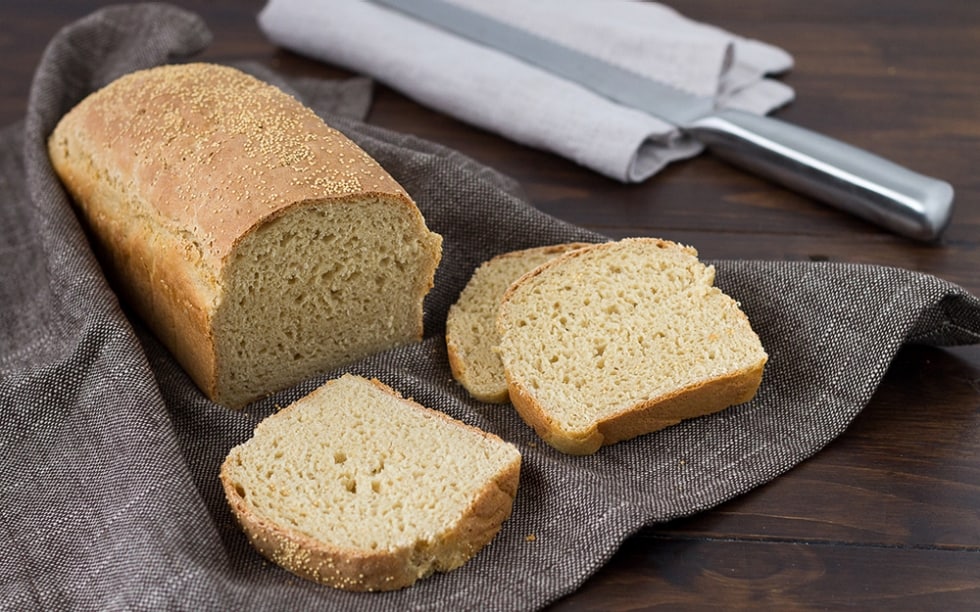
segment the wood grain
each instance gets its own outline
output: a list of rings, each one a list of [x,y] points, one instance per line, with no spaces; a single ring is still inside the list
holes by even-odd
[[[765,0],[739,4],[721,0],[688,0],[675,6],[689,16],[787,48],[797,63],[783,79],[796,89],[797,99],[776,116],[836,137],[952,183],[958,196],[952,224],[939,244],[918,244],[746,174],[707,155],[676,165],[642,185],[623,185],[589,172],[564,159],[518,145],[418,105],[380,84],[369,121],[451,146],[518,179],[533,203],[548,213],[616,237],[631,235],[660,236],[695,245],[705,259],[827,260],[897,266],[934,274],[980,295],[980,175],[975,171],[980,143],[980,5],[971,0],[865,2]],[[768,485],[705,513],[641,531],[577,592],[555,604],[555,610],[722,609],[977,609],[980,605],[980,347],[945,349],[909,346],[899,353],[872,401],[842,436],[810,459]],[[0,120],[4,125],[23,117],[32,73],[47,41],[60,27],[104,4],[93,0],[36,1],[6,0],[0,8]],[[350,73],[277,49],[262,37],[254,21],[263,2],[222,0],[208,3],[177,2],[203,14],[216,36],[204,58],[216,61],[255,60],[291,74],[337,77]]]
[[[980,585],[975,578],[980,572],[980,557],[975,552],[893,547],[853,546],[843,543],[818,544],[796,541],[707,540],[645,534],[627,541],[611,562],[575,594],[556,603],[551,609],[558,611],[616,611],[656,609],[777,610],[783,611],[840,609],[877,610],[972,610],[980,599]]]

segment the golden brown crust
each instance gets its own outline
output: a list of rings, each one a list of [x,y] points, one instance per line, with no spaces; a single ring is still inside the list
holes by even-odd
[[[461,383],[472,397],[482,402],[500,404],[506,403],[510,400],[509,393],[506,387],[502,387],[498,392],[486,391],[479,386],[471,383],[468,373],[468,363],[465,343],[458,342],[451,329],[454,312],[458,307],[459,301],[450,308],[447,319],[447,330],[445,336],[449,364],[454,379]],[[525,258],[530,255],[537,256],[543,255],[556,257],[567,252],[592,245],[591,243],[577,242],[571,242],[524,249],[502,253],[481,264],[480,268],[505,260]],[[495,325],[495,321],[491,320],[490,325],[492,329]],[[460,300],[464,299],[461,293]]]
[[[596,423],[594,427],[576,436],[570,435],[552,423],[546,411],[518,380],[511,383],[511,401],[522,418],[548,444],[569,455],[591,455],[602,447],[657,431],[689,419],[711,414],[752,399],[761,384],[765,360],[755,367],[708,381],[696,386],[678,390],[654,401],[638,403]]]
[[[233,514],[254,547],[266,558],[297,575],[335,588],[353,591],[385,591],[403,588],[436,571],[449,571],[462,565],[492,540],[510,515],[519,484],[521,462],[519,457],[480,490],[450,530],[437,535],[433,541],[389,550],[365,550],[338,547],[267,520],[254,511],[236,487],[230,470],[237,451],[233,448],[221,466],[220,478],[225,495]],[[380,390],[397,398],[413,409],[422,411],[427,415],[502,443],[498,436],[453,419],[446,414],[424,407],[373,378],[372,383]],[[288,414],[289,406],[276,416]]]
[[[177,358],[201,389],[213,398],[215,387],[215,364],[210,332],[210,321],[213,298],[208,292],[199,290],[199,271],[191,264],[200,258],[194,250],[167,235],[153,232],[147,223],[133,214],[133,201],[139,197],[129,192],[124,185],[99,181],[101,170],[94,164],[80,138],[64,134],[72,126],[66,125],[51,142],[49,153],[53,165],[78,205],[95,240],[95,247],[118,291],[153,329],[159,339]]]
[[[387,591],[407,587],[435,571],[445,572],[458,568],[490,542],[500,530],[502,524],[510,515],[519,480],[520,463],[516,463],[494,483],[490,483],[477,497],[452,531],[446,533],[437,545],[427,549],[402,548],[384,551],[368,551],[339,548],[263,519],[252,511],[235,489],[223,464],[221,472],[221,481],[227,500],[238,523],[246,534],[251,545],[266,558],[298,576],[339,589],[354,591]]]
[[[510,399],[521,418],[548,444],[567,454],[580,455],[593,454],[602,447],[666,428],[682,421],[720,411],[730,406],[751,400],[759,388],[768,357],[763,353],[760,361],[748,367],[703,381],[647,401],[637,402],[597,421],[587,429],[570,432],[554,421],[547,409],[538,402],[523,380],[517,379],[511,371],[506,371]],[[581,257],[594,250],[614,248],[616,243],[600,243],[561,255],[527,273],[512,285],[503,298],[504,308],[521,284],[530,282],[537,276],[574,258]],[[677,249],[693,257],[698,257],[695,248],[656,238],[630,238],[625,241],[648,243],[662,249]],[[747,323],[748,319],[744,313],[736,309],[738,317]],[[498,327],[501,333],[507,331],[502,327],[501,316],[498,320]],[[713,267],[709,277],[713,282]]]
[[[335,199],[372,193],[393,195],[411,205],[403,189],[380,165],[341,133],[325,124],[313,111],[280,90],[232,68],[202,63],[159,67],[128,74],[90,96],[64,116],[50,140],[57,147],[66,135],[82,140],[96,167],[106,173],[98,181],[130,181],[137,196],[177,232],[186,232],[215,267],[232,250],[234,243],[261,221],[292,205],[315,199]]]
[[[410,212],[424,230],[423,216],[399,184],[366,153],[291,96],[236,69],[210,64],[185,64],[132,72],[89,96],[63,117],[48,140],[49,156],[57,173],[81,210],[117,288],[210,399],[237,408],[245,402],[225,402],[214,334],[215,313],[221,302],[228,263],[237,247],[252,231],[299,207],[376,196]]]
[[[251,545],[266,558],[298,576],[340,589],[355,591],[393,590],[411,585],[420,577],[411,565],[411,551],[407,549],[370,552],[340,548],[315,539],[264,519],[255,513],[236,490],[227,471],[228,461],[221,468],[221,480],[226,498],[237,521],[247,536]]]

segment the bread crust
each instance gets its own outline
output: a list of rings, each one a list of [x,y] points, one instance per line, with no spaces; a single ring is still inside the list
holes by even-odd
[[[754,396],[761,384],[765,360],[754,367],[677,390],[668,395],[644,402],[639,402],[597,422],[595,426],[574,436],[564,431],[553,423],[546,410],[520,381],[509,380],[512,403],[524,421],[547,443],[562,452],[573,455],[591,455],[602,447],[664,429],[685,420],[718,412],[732,405],[746,402]]]
[[[389,591],[407,587],[436,571],[445,572],[458,568],[493,540],[510,514],[519,479],[519,463],[481,492],[453,529],[443,535],[436,545],[416,548],[406,547],[388,551],[367,551],[337,547],[268,521],[252,512],[230,483],[223,467],[221,478],[225,494],[236,520],[247,536],[251,545],[266,558],[300,577],[335,588],[352,591]]]
[[[375,160],[295,98],[234,68],[204,63],[165,66],[129,73],[88,97],[61,118],[48,142],[57,170],[74,162],[66,147],[86,153],[92,159],[92,170],[102,174],[87,179],[109,186],[133,185],[128,195],[139,198],[147,214],[157,215],[174,233],[184,232],[215,270],[244,235],[286,208],[314,200],[339,199],[371,193],[386,195],[414,209],[414,204],[404,190]]]
[[[476,384],[471,377],[467,355],[467,347],[461,339],[456,337],[452,331],[453,319],[461,302],[465,297],[466,289],[465,287],[459,299],[450,309],[447,319],[447,328],[445,336],[449,365],[454,378],[464,387],[473,398],[483,402],[499,404],[507,403],[510,399],[506,381],[502,380],[503,385],[498,390],[489,390]],[[470,281],[482,268],[507,260],[520,259],[530,256],[556,256],[591,245],[591,243],[571,242],[524,249],[499,254],[479,266]],[[495,313],[489,327],[495,328]]]
[[[336,588],[353,591],[388,591],[407,587],[436,571],[446,572],[460,567],[494,538],[505,520],[510,517],[520,478],[520,456],[475,495],[473,500],[450,529],[436,535],[431,542],[416,542],[414,546],[406,546],[390,550],[367,550],[339,547],[268,520],[253,510],[235,487],[231,472],[236,450],[232,449],[221,468],[220,478],[225,495],[234,516],[252,544],[263,556],[298,576]],[[384,392],[397,398],[412,408],[456,426],[502,442],[497,436],[453,419],[443,413],[429,409],[403,396],[378,380],[372,378],[371,383]],[[292,409],[288,406],[278,416]]]
[[[205,394],[216,402],[238,408],[256,397],[232,398],[223,389],[214,325],[236,249],[248,235],[280,217],[307,206],[350,202],[367,196],[381,198],[406,211],[418,226],[420,235],[428,232],[421,214],[404,189],[366,153],[293,97],[236,69],[210,64],[199,63],[159,67],[128,74],[86,98],[63,117],[47,141],[51,163],[78,207],[116,289],[158,336]],[[429,244],[433,275],[441,255],[441,239]],[[416,340],[422,335],[420,318]]]
[[[663,429],[685,420],[714,413],[733,405],[746,402],[754,396],[760,386],[768,356],[763,352],[759,360],[749,366],[689,385],[647,400],[638,401],[596,421],[588,428],[576,431],[567,431],[558,424],[523,381],[510,370],[506,370],[510,400],[521,417],[545,442],[564,453],[575,455],[588,455],[597,452],[601,447]],[[571,259],[584,256],[597,249],[615,248],[615,243],[600,243],[561,255],[529,272],[513,283],[503,298],[502,310],[522,284]],[[699,255],[695,249],[671,241],[653,238],[628,238],[620,242],[641,242],[663,249],[677,250],[695,258]],[[748,317],[735,307],[735,315],[748,325]],[[501,334],[507,332],[500,316],[497,323]],[[709,272],[708,280],[713,283],[713,267]]]

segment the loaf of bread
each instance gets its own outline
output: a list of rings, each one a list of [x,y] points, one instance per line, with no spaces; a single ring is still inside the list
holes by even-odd
[[[567,454],[591,454],[606,445],[664,428],[686,419],[715,412],[751,399],[758,389],[768,357],[747,318],[735,301],[713,285],[714,269],[699,262],[695,249],[652,238],[634,238],[574,250],[539,267],[511,286],[503,300],[498,319],[500,352],[512,402],[523,419],[548,443]]]
[[[380,382],[344,374],[259,424],[250,440],[232,449],[221,467],[221,481],[231,509],[253,545],[270,560],[300,576],[345,590],[391,590],[406,587],[435,571],[449,571],[462,565],[492,540],[510,514],[519,482],[521,457],[516,448],[496,437],[404,398]]]
[[[506,403],[509,399],[506,377],[497,349],[499,338],[496,327],[496,319],[503,296],[512,283],[529,271],[561,254],[587,245],[587,243],[569,243],[532,248],[501,254],[483,263],[475,272],[448,313],[446,324],[446,339],[449,361],[454,378],[476,399],[490,403]]]
[[[48,141],[51,162],[79,209],[115,287],[168,348],[208,397],[234,408],[316,373],[422,336],[422,306],[441,256],[441,236],[430,231],[413,200],[376,161],[293,97],[235,69],[208,64],[166,66],[129,74],[89,96],[63,117]]]

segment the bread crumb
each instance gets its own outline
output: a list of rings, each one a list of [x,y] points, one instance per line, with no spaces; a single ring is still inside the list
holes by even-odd
[[[750,400],[758,390],[768,356],[746,315],[737,308],[735,301],[713,285],[715,269],[699,261],[696,250],[667,241],[650,238],[628,238],[615,242],[597,244],[570,251],[536,268],[509,285],[496,312],[495,324],[500,337],[497,346],[511,401],[520,416],[537,431],[543,440],[565,454],[593,454],[603,445],[617,443]]]
[[[476,270],[448,314],[446,322],[446,344],[453,376],[475,399],[490,403],[506,403],[510,401],[503,364],[497,350],[499,339],[494,323],[501,300],[512,283],[526,273],[564,253],[586,246],[586,243],[565,243],[502,253],[481,264]]]
[[[535,542],[537,538],[535,534],[531,533],[533,534],[528,534],[524,539],[528,542]]]
[[[451,571],[467,561],[492,540],[511,512],[518,485],[521,459],[517,448],[499,438],[411,400],[377,380],[347,374],[328,382],[260,423],[250,440],[230,450],[221,468],[221,482],[230,507],[255,547],[262,555],[297,575],[336,588],[354,590],[392,590],[408,586],[436,571]]]

